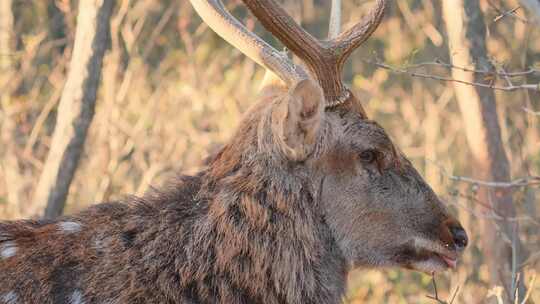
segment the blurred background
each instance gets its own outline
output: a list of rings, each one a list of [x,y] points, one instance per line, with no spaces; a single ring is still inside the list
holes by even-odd
[[[428,298],[435,295],[432,276],[400,270],[360,270],[351,275],[347,303],[451,303],[478,303],[521,303],[525,298],[540,304],[540,279],[534,280],[540,269],[540,219],[539,215],[540,127],[540,2],[511,0],[394,0],[384,21],[368,42],[351,56],[345,71],[346,80],[363,103],[370,117],[381,124],[441,197],[459,217],[472,241],[456,272],[436,275],[438,299]],[[255,101],[264,70],[227,44],[204,25],[186,0],[119,0],[111,4],[110,24],[105,34],[101,74],[95,87],[95,114],[86,134],[75,132],[84,147],[67,185],[68,195],[58,212],[73,213],[97,202],[116,200],[127,194],[142,195],[149,186],[158,186],[175,172],[195,173],[205,157],[230,138],[242,114]],[[78,23],[79,8],[102,1],[52,1],[0,0],[0,220],[42,216],[47,200],[39,199],[38,184],[51,179],[50,174],[43,174],[53,150],[55,129],[63,114],[61,102],[70,103],[67,81],[71,67],[84,60],[84,53],[71,63],[74,50]],[[331,0],[282,0],[283,4],[308,31],[321,39],[326,35]],[[274,46],[281,47],[236,0],[225,1],[233,14]],[[343,24],[346,29],[364,15],[375,1],[343,0]],[[482,84],[478,86],[458,85],[452,78]],[[85,30],[97,29],[106,16],[96,24],[88,23]],[[461,41],[466,47],[468,40],[469,51],[459,49]]]

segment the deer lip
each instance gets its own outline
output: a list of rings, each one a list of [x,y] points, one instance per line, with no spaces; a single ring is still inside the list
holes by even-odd
[[[451,269],[455,269],[457,266],[457,261],[459,256],[458,252],[451,250],[427,250],[428,252],[428,256],[431,256],[431,258],[435,258],[444,263],[447,267]]]
[[[457,254],[454,254],[450,252],[446,253],[442,253],[438,251],[432,251],[423,249],[419,252],[413,260],[424,261],[430,261],[428,260],[434,261],[438,264],[444,265],[448,268],[452,269],[456,269],[457,265],[458,258]]]
[[[403,252],[405,256],[409,257],[410,261],[414,262],[431,261],[442,267],[450,269],[454,269],[457,267],[457,263],[460,253],[451,246],[449,246],[437,241],[432,241],[424,239],[416,239],[414,244]]]
[[[441,254],[437,254],[446,264],[449,268],[454,269],[457,267],[457,258],[455,257],[451,257]]]

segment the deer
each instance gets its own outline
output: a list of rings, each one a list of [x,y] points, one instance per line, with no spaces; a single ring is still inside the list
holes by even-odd
[[[354,269],[398,267],[429,273],[443,272],[455,267],[468,242],[465,230],[378,123],[369,119],[361,103],[344,83],[341,74],[347,58],[367,40],[381,22],[388,5],[387,0],[378,0],[368,14],[349,30],[340,32],[339,5],[333,5],[329,38],[325,40],[316,39],[295,22],[275,0],[241,0],[265,28],[285,45],[288,52],[279,51],[250,31],[228,12],[220,0],[189,0],[208,27],[267,70],[270,76],[261,89],[256,101],[242,118],[233,137],[209,158],[198,174],[190,176],[179,175],[160,188],[152,189],[141,197],[128,197],[119,201],[95,205],[79,213],[50,220],[20,220],[0,222],[0,303],[86,303],[342,303],[347,285],[347,276]],[[298,58],[295,64],[289,53]]]

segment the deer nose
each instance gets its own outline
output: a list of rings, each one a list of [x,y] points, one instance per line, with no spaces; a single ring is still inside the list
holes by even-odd
[[[461,251],[462,250],[467,246],[468,242],[468,237],[464,229],[460,226],[453,226],[449,228],[453,238],[453,240],[457,250]]]

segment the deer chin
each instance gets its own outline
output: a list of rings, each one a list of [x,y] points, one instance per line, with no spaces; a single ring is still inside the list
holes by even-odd
[[[441,243],[443,242],[432,241],[425,239],[415,239],[411,242],[409,242],[405,245],[397,256],[397,263],[404,268],[415,270],[429,274],[446,271],[447,270],[456,268],[459,255],[458,251],[448,248],[452,246],[447,246]]]

